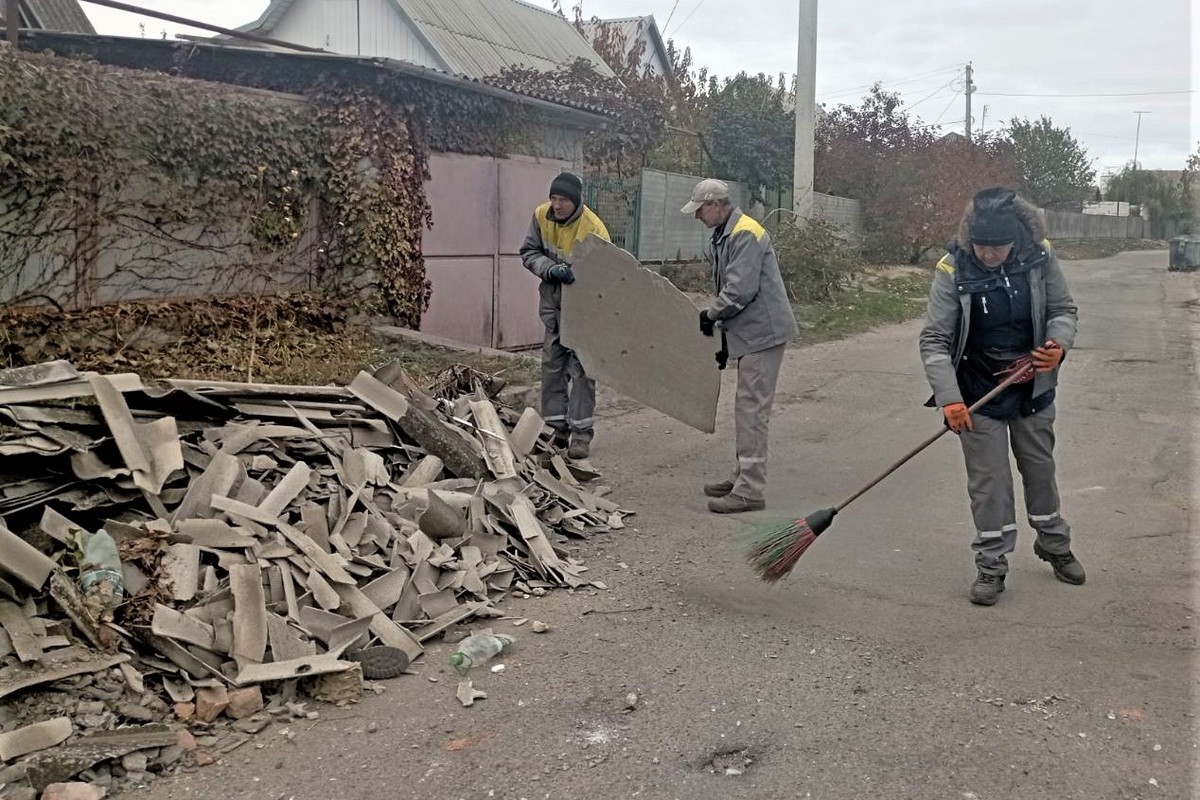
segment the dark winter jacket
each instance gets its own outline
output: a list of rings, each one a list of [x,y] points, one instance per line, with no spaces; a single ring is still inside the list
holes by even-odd
[[[974,211],[970,203],[960,223],[959,231],[948,252],[938,263],[932,283],[926,322],[919,339],[920,354],[933,395],[931,403],[939,407],[964,401],[957,373],[965,352],[972,322],[972,294],[983,290],[989,281],[1001,276],[1001,267],[989,271],[973,257],[969,233]],[[1022,232],[1004,269],[1016,270],[1028,275],[1034,347],[1052,338],[1067,352],[1073,346],[1077,321],[1077,307],[1070,293],[1063,271],[1046,238],[1044,227],[1034,206],[1019,198],[1016,202],[1017,213],[1022,225]],[[1033,384],[1032,397],[1037,398],[1057,386],[1056,370],[1049,373],[1038,373]]]

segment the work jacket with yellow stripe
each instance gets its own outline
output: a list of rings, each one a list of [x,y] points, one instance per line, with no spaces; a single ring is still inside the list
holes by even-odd
[[[1008,264],[989,270],[971,257],[969,240],[955,242],[948,253],[938,262],[932,282],[925,324],[919,338],[920,355],[934,396],[926,404],[939,407],[964,401],[957,374],[965,352],[972,321],[971,295],[986,288],[990,280],[1004,280],[1004,268],[1026,270],[1028,274],[1034,344],[1038,346],[1052,338],[1067,352],[1073,347],[1077,324],[1077,306],[1071,295],[1062,269],[1039,225],[1030,226],[1023,217],[1024,228]],[[1031,396],[1036,398],[1057,387],[1058,369],[1036,373]]]
[[[723,227],[704,243],[704,255],[712,267],[716,299],[708,310],[709,317],[720,323],[725,333],[729,357],[734,359],[790,342],[795,338],[798,329],[769,233],[756,221],[736,207]]]
[[[534,212],[532,222],[519,252],[524,266],[541,280],[539,314],[546,327],[556,331],[560,309],[562,288],[560,283],[548,279],[549,270],[557,264],[572,265],[572,254],[575,244],[593,233],[606,241],[611,240],[604,224],[596,214],[582,203],[568,220],[560,222],[553,218],[550,202],[544,202]]]

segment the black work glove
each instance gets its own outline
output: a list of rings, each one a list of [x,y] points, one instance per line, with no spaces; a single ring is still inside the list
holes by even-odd
[[[569,265],[562,264],[556,264],[547,272],[547,277],[550,281],[569,285],[575,282],[575,277]]]
[[[722,349],[715,354],[715,359],[719,370],[724,370],[727,366],[729,354],[727,349]]]
[[[699,313],[699,325],[701,333],[706,336],[710,337],[714,336],[715,328],[715,323],[708,315],[707,310],[701,310]]]

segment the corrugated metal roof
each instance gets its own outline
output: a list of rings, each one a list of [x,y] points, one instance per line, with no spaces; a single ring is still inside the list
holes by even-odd
[[[20,0],[28,16],[31,14],[41,29],[73,33],[95,34],[96,31],[76,0]]]
[[[389,0],[393,8],[408,21],[436,52],[449,72],[477,79],[498,74],[508,67],[521,65],[549,72],[568,65],[580,58],[588,59],[603,76],[613,76],[611,70],[570,22],[557,13],[517,0]],[[238,29],[243,31],[269,33],[297,0],[273,0],[259,19]]]
[[[563,16],[517,0],[393,0],[439,52],[451,70],[475,78],[499,74],[504,68],[521,65],[542,70],[550,70],[569,65],[581,57],[590,61],[602,75],[611,76],[612,72],[581,34]]]
[[[46,49],[63,56],[90,58],[113,65],[171,73],[204,80],[252,86],[285,92],[297,92],[296,81],[301,66],[311,67],[322,78],[376,81],[388,75],[398,75],[437,83],[498,98],[503,101],[535,107],[542,113],[561,116],[586,124],[605,125],[610,112],[584,101],[571,101],[534,91],[515,90],[400,60],[321,52],[302,53],[233,45],[223,42],[199,40],[169,40],[74,34],[49,31],[22,31],[22,41],[35,49]]]

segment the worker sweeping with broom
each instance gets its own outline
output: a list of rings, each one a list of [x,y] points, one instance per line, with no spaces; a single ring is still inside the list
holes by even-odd
[[[976,536],[972,544],[978,573],[968,595],[973,604],[993,605],[1005,588],[1009,554],[1014,550],[1017,536],[1013,479],[1009,459],[1010,445],[1023,481],[1027,519],[1036,532],[1035,555],[1050,564],[1058,580],[1077,585],[1085,583],[1085,571],[1071,551],[1071,529],[1061,512],[1055,473],[1054,446],[1055,399],[1058,368],[1073,343],[1078,313],[1061,267],[1044,238],[1044,230],[1035,208],[1008,189],[994,188],[978,192],[968,206],[949,252],[939,261],[931,288],[927,320],[919,338],[921,359],[934,394],[928,404],[941,408],[947,426],[959,436],[965,461]],[[1018,370],[1025,376],[971,412],[967,410]]]
[[[1051,251],[1035,208],[1007,189],[995,188],[979,192],[967,207],[954,243],[935,269],[926,323],[920,336],[920,353],[934,396],[927,404],[941,407],[945,424],[841,502],[798,519],[759,526],[744,538],[746,559],[765,582],[782,580],[843,510],[950,431],[959,435],[967,466],[968,486],[977,533],[973,544],[978,574],[969,594],[973,603],[992,606],[1004,589],[1008,555],[1015,547],[1017,529],[1009,454],[1010,444],[1023,480],[1028,520],[1037,533],[1034,554],[1051,565],[1058,580],[1077,585],[1085,582],[1085,572],[1070,550],[1070,528],[1060,512],[1053,453],[1057,370],[1074,339],[1077,311],[1059,263]]]

